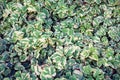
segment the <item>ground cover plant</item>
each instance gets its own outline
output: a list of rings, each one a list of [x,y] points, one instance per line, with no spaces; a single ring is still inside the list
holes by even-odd
[[[120,80],[120,0],[0,0],[0,80]]]

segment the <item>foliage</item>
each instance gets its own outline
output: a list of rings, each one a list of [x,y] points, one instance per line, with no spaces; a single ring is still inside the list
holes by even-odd
[[[120,0],[0,0],[0,80],[119,80],[120,78]]]

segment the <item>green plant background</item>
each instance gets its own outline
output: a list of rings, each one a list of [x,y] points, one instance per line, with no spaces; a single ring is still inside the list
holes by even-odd
[[[120,80],[120,0],[0,0],[0,80]]]

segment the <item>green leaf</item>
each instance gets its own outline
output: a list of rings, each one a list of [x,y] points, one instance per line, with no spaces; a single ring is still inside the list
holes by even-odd
[[[108,45],[108,41],[107,37],[102,37],[102,41],[104,45]]]
[[[22,62],[26,61],[27,57],[27,55],[26,54],[22,54],[21,56],[20,54],[20,61]]]
[[[97,4],[100,4],[101,2],[101,0],[95,0]]]
[[[108,58],[113,57],[114,52],[113,48],[109,47],[108,47],[105,53],[106,53],[105,56],[106,57]]]
[[[73,76],[70,76],[69,80],[77,80],[77,79],[75,75],[71,75]]]
[[[107,29],[105,26],[103,27],[102,27],[98,30],[96,34],[99,36],[103,36],[106,35]]]
[[[81,58],[84,58],[82,59],[89,57],[90,54],[89,51],[84,49],[82,52],[81,54],[80,52]]]
[[[97,62],[98,67],[102,67],[101,66],[106,64],[107,63],[106,59],[102,58],[100,58]]]
[[[43,12],[45,13],[48,18],[50,16],[49,11],[45,8],[43,8],[42,11]]]
[[[0,64],[0,73],[3,73],[5,70],[5,65],[4,64]]]
[[[109,0],[109,2],[108,0],[109,4],[114,4],[115,2],[115,0]]]
[[[25,69],[23,65],[20,63],[16,63],[15,68],[13,69],[18,70],[24,70]]]
[[[5,61],[9,60],[10,59],[9,52],[5,52],[3,53],[2,54],[2,60]]]
[[[16,77],[20,77],[21,76],[21,72],[19,71],[17,71],[14,76]]]
[[[108,32],[109,35],[113,40],[118,41],[120,40],[120,32],[119,34],[120,29],[116,27],[110,27],[110,30]]]
[[[119,74],[114,74],[113,77],[114,79],[119,80],[120,78]]]
[[[98,55],[97,54],[93,54],[89,56],[90,59],[98,61]]]
[[[21,31],[15,31],[13,34],[13,42],[17,42],[15,41],[19,40],[23,39],[24,33]]]
[[[77,79],[82,80],[83,78],[83,73],[79,70],[74,70],[73,73],[76,77]]]
[[[41,79],[50,79],[50,80],[56,75],[56,71],[54,67],[55,66],[51,66],[49,67],[45,67],[44,70],[41,71],[41,76],[40,74]]]
[[[11,80],[9,78],[5,78],[2,80]]]
[[[93,39],[93,40],[95,43],[100,42],[100,38],[98,36],[94,36]]]
[[[8,76],[10,74],[11,70],[12,69],[7,68],[7,70],[6,68],[3,74],[4,76]]]
[[[67,79],[62,77],[61,78],[57,78],[54,80],[67,80]]]
[[[90,65],[86,65],[88,66],[83,66],[83,70],[84,74],[89,74],[90,76],[92,69]]]
[[[103,22],[104,18],[103,16],[96,16],[98,17],[94,18],[93,23],[94,26],[96,26]]]
[[[104,79],[104,75],[102,71],[103,70],[101,70],[97,68],[98,69],[94,70],[93,76],[98,80],[103,79]]]

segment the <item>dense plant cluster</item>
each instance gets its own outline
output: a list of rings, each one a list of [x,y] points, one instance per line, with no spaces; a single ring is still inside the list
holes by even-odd
[[[0,0],[0,80],[120,80],[120,0]]]

